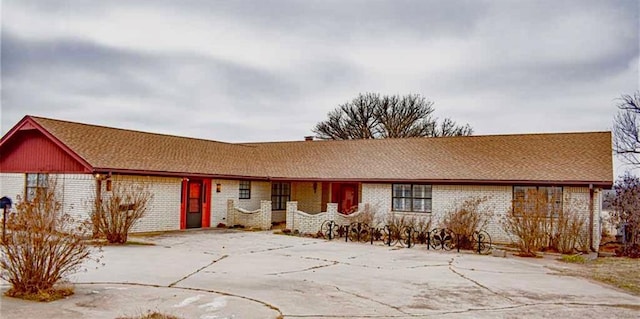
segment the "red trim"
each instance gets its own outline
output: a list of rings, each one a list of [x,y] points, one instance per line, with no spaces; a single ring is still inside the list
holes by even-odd
[[[211,179],[204,179],[203,182],[204,194],[203,194],[202,217],[202,228],[206,228],[210,227],[211,213],[211,192],[212,194],[211,186],[212,184]]]
[[[45,129],[32,118],[27,115],[6,134],[0,141],[0,148],[15,135],[18,131],[23,130],[29,130],[36,129],[49,139],[75,160],[81,164],[84,168],[86,172],[93,172],[94,170],[92,166],[83,158],[76,153],[54,136]]]
[[[186,207],[187,195],[188,179],[184,178],[183,179],[181,185],[181,193],[180,214],[180,229],[186,229]]]

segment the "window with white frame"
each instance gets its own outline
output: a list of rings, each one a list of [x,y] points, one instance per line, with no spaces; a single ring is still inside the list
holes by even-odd
[[[44,194],[48,186],[48,175],[43,173],[26,173],[26,187],[25,192],[27,201],[32,201],[40,194]]]
[[[239,199],[250,199],[251,197],[251,181],[249,181],[241,180],[239,186]]]
[[[431,212],[432,206],[432,186],[424,184],[393,184],[392,195],[392,211],[415,212]]]

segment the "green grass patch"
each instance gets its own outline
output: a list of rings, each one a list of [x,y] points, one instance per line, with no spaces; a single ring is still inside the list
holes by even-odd
[[[563,256],[559,259],[564,262],[571,263],[583,264],[587,261],[586,260],[583,255],[578,254],[575,254],[571,255],[561,255]]]

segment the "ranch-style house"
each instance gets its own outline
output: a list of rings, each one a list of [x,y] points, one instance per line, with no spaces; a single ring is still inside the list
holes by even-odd
[[[392,213],[428,217],[436,221],[467,198],[486,197],[485,205],[495,214],[487,229],[495,241],[508,241],[498,222],[511,207],[513,199],[527,194],[528,189],[538,189],[553,195],[562,206],[579,211],[589,229],[589,246],[596,251],[600,241],[602,190],[613,186],[611,132],[527,134],[426,138],[381,139],[330,141],[307,139],[288,142],[230,143],[128,130],[32,116],[26,116],[0,139],[0,196],[31,199],[39,187],[49,187],[47,180],[54,180],[65,212],[87,217],[97,196],[108,196],[114,183],[134,182],[146,184],[153,195],[147,214],[135,227],[134,232],[164,231],[238,224],[267,229],[274,223],[286,223],[286,228],[314,234],[326,218],[346,218],[364,209],[383,215]]]

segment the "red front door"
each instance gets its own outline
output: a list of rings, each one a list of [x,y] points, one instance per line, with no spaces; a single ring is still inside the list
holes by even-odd
[[[338,205],[338,211],[342,213],[351,213],[357,208],[358,202],[358,185],[353,183],[332,183],[332,202],[337,203]]]
[[[182,184],[182,195],[180,229],[191,228],[210,227],[210,222],[211,180],[191,180],[184,178]]]

